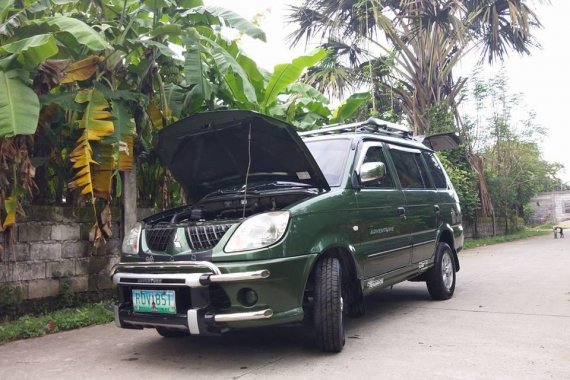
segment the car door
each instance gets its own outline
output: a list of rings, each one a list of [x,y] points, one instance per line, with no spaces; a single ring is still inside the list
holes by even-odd
[[[360,233],[359,256],[363,265],[365,276],[368,278],[396,270],[409,265],[411,253],[411,245],[405,217],[402,213],[405,208],[405,198],[403,192],[396,185],[396,181],[385,155],[385,145],[379,142],[366,142],[363,147],[357,167],[359,174],[361,165],[368,162],[383,162],[387,170],[386,176],[382,179],[362,184],[362,188],[356,195],[360,223],[359,224]]]
[[[439,229],[446,224],[452,226],[460,223],[461,217],[461,213],[457,206],[458,202],[450,182],[448,180],[441,164],[433,152],[424,151],[422,154],[426,163],[427,168],[437,193],[436,205],[437,205],[440,211],[437,215],[437,225]]]
[[[412,256],[411,260],[413,264],[421,262],[431,257],[434,253],[436,241],[437,221],[440,210],[437,200],[437,192],[431,183],[421,154],[421,150],[412,148],[390,145],[390,152],[406,201],[406,208],[405,212],[409,228],[412,247]]]

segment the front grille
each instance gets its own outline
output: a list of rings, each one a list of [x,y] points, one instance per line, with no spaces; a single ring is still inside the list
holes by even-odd
[[[146,241],[149,248],[154,251],[164,251],[167,249],[168,245],[172,239],[173,234],[175,233],[176,229],[171,227],[153,227],[145,230],[146,236]]]
[[[221,239],[223,236],[232,225],[230,224],[210,224],[212,225],[191,226],[186,229],[187,238],[191,248],[194,250],[209,249],[213,248]]]

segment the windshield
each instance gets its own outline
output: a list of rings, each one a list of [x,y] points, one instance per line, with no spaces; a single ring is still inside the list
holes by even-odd
[[[326,139],[328,140],[305,141],[308,148],[315,159],[330,186],[339,186],[341,182],[349,152],[350,152],[351,139]]]

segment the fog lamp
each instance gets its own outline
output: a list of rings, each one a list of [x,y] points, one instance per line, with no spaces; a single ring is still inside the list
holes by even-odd
[[[258,297],[257,293],[253,290],[249,288],[243,288],[241,289],[240,289],[237,296],[238,296],[238,301],[243,305],[247,307],[249,307],[253,306],[257,303],[258,299]]]

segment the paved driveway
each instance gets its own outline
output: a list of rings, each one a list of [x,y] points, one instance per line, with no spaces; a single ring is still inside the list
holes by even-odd
[[[405,378],[473,379],[486,378],[517,379],[570,379],[570,233],[566,239],[554,239],[548,236],[465,251],[460,258],[462,265],[454,298],[443,302],[430,301],[423,283],[406,283],[367,297],[367,316],[350,321],[347,326],[348,342],[342,354],[322,354],[314,348],[310,335],[302,328],[278,328],[230,333],[220,338],[163,339],[152,330],[136,331],[116,329],[113,324],[82,329],[0,346],[0,379],[175,379],[188,378],[197,379],[308,378],[314,379]]]

